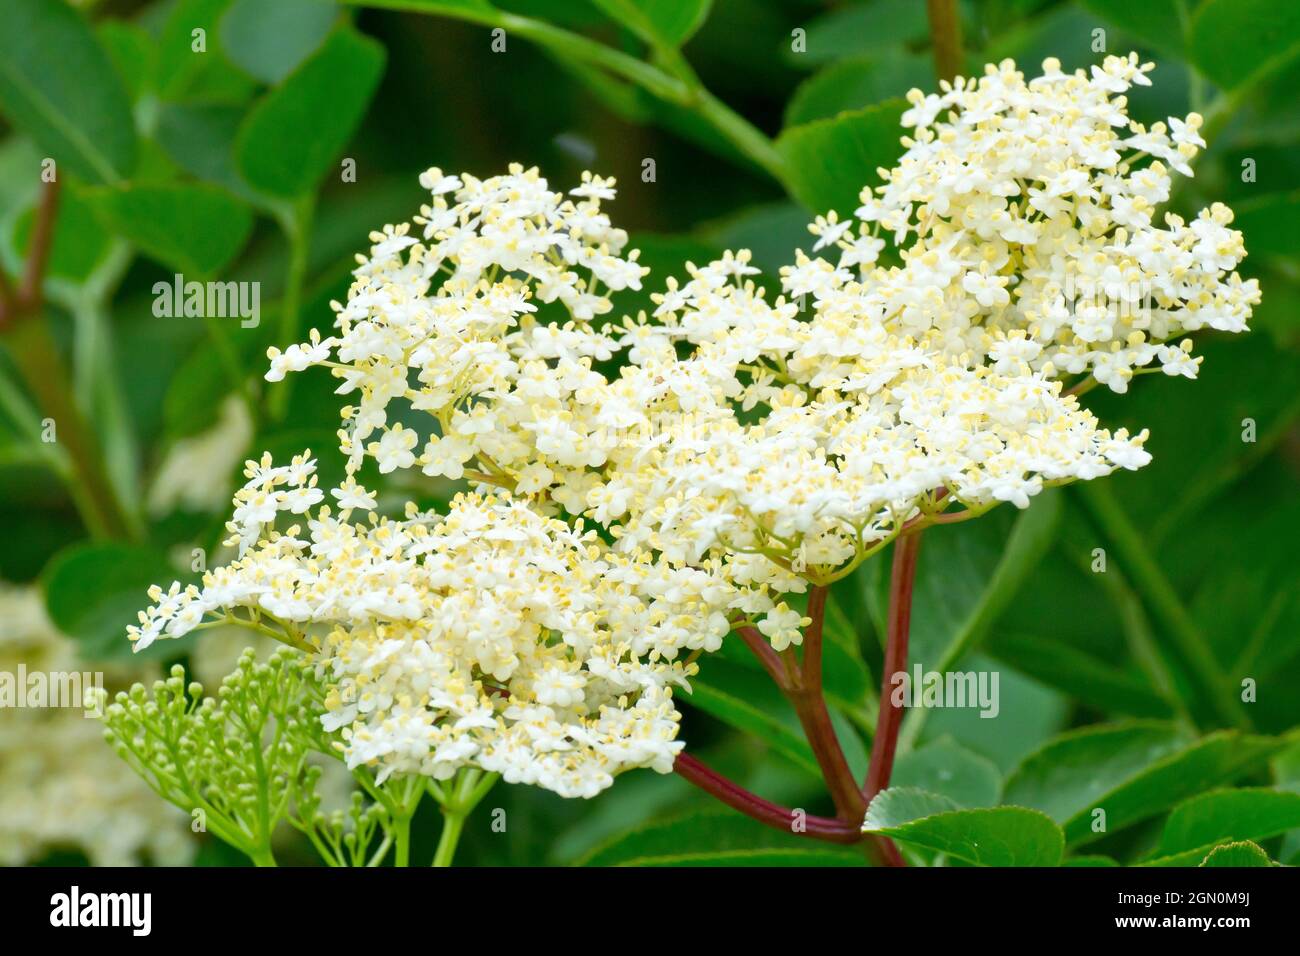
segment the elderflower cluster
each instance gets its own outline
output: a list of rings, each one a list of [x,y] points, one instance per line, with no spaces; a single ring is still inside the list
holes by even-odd
[[[932,336],[949,355],[971,354],[999,369],[1022,362],[1050,377],[1086,374],[1119,393],[1140,369],[1195,378],[1198,363],[1185,334],[1204,329],[1243,332],[1260,289],[1234,271],[1246,253],[1230,209],[1217,202],[1190,222],[1156,209],[1171,196],[1172,172],[1191,177],[1190,162],[1204,145],[1199,114],[1146,127],[1128,118],[1124,93],[1133,85],[1148,85],[1151,67],[1132,55],[1106,58],[1102,65],[1065,74],[1055,58],[1043,62],[1043,75],[1027,81],[1011,60],[987,67],[983,77],[943,84],[939,95],[913,90],[902,123],[913,130],[897,167],[880,171],[884,185],[863,191],[855,221],[831,214],[814,222],[815,250],[838,251],[838,261],[802,256],[782,274],[789,295],[812,295],[819,312],[846,312],[900,336]],[[901,267],[878,264],[887,235],[899,249]]]
[[[239,557],[188,588],[155,589],[131,636],[140,647],[211,625],[241,623],[304,649],[325,685],[323,722],[353,766],[446,779],[468,765],[570,796],[591,796],[632,766],[668,771],[680,746],[674,694],[733,627],[752,626],[780,651],[800,642],[807,622],[789,597],[842,577],[909,527],[975,517],[1003,501],[1023,508],[1044,488],[1146,465],[1145,433],[1105,430],[1062,379],[1082,375],[1122,392],[1137,370],[1196,375],[1187,331],[1242,331],[1259,288],[1233,271],[1245,252],[1227,209],[1217,205],[1190,224],[1153,213],[1201,143],[1197,116],[1147,130],[1126,119],[1123,92],[1150,68],[1113,56],[1091,73],[1063,74],[1054,60],[1028,83],[1010,61],[930,97],[912,94],[906,154],[851,220],[820,216],[809,228],[839,261],[803,256],[782,271],[783,295],[769,300],[744,249],[667,280],[653,312],[593,326],[646,272],[601,208],[614,183],[589,174],[566,196],[522,166],[486,181],[429,170],[420,180],[433,199],[412,222],[374,233],[331,335],[270,352],[269,381],[314,365],[331,368],[348,400],[339,437],[349,477],[326,495],[308,453],[279,466],[268,457],[248,464],[229,527]],[[441,515],[409,505],[402,519],[383,517],[355,474],[368,457],[382,473],[408,469],[470,483]],[[902,264],[879,264],[890,232]]]
[[[335,303],[338,334],[272,352],[269,381],[314,365],[328,365],[342,381],[337,393],[356,397],[343,411],[342,446],[354,467],[370,456],[384,473],[417,465],[426,475],[462,478],[466,463],[477,456],[483,469],[528,493],[550,484],[553,472],[570,472],[601,463],[600,452],[583,444],[566,422],[587,392],[600,383],[590,364],[611,358],[615,343],[591,327],[591,320],[612,310],[609,293],[639,288],[645,272],[635,250],[622,256],[628,235],[613,226],[599,204],[614,195],[614,180],[584,174],[582,184],[565,195],[551,190],[536,170],[513,165],[508,174],[479,180],[469,175],[445,176],[435,167],[420,177],[433,199],[414,220],[419,239],[407,223],[374,233],[369,256],[360,256],[346,304]],[[430,428],[423,434],[390,420],[389,405],[395,398],[430,416]],[[562,321],[543,321],[542,314],[551,303],[561,309]]]
[[[231,522],[243,555],[228,565],[208,571],[200,585],[153,592],[155,602],[130,634],[140,648],[160,637],[178,638],[209,622],[240,620],[258,628],[276,628],[309,652],[327,686],[323,728],[340,731],[348,765],[375,767],[381,780],[396,771],[447,779],[465,765],[498,772],[508,781],[536,784],[566,796],[594,796],[624,770],[645,765],[667,773],[681,744],[675,741],[679,717],[671,691],[696,671],[689,652],[717,650],[729,629],[726,586],[706,571],[607,552],[593,533],[544,516],[519,499],[472,494],[457,496],[444,516],[409,508],[402,521],[367,513],[367,522],[350,521],[354,505],[374,504],[363,488],[353,482],[333,493],[342,508],[336,515],[327,504],[308,514],[305,527],[276,528],[273,513],[257,511],[258,535],[250,542],[242,524]],[[303,456],[282,470],[251,461],[236,505],[264,496],[284,508],[285,497],[314,487],[314,461]]]
[[[1046,486],[1140,467],[1149,461],[1140,436],[1108,432],[1055,381],[1019,362],[1007,369],[956,362],[928,337],[903,339],[848,312],[821,310],[806,322],[788,301],[768,305],[751,280],[748,254],[741,253],[690,271],[690,281],[657,297],[656,319],[627,323],[631,363],[611,386],[607,404],[632,424],[637,440],[611,451],[611,468],[586,498],[595,518],[618,522],[619,543],[689,562],[711,553],[721,556],[735,583],[765,582],[777,590],[797,590],[783,570],[843,567],[895,533],[904,521],[938,504],[932,493],[939,488],[974,512],[1006,500],[1022,507]]]

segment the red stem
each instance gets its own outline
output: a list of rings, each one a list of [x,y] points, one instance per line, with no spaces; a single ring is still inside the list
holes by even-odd
[[[788,695],[803,727],[836,807],[839,818],[860,825],[866,810],[866,804],[853,776],[836,735],[822,691],[822,647],[824,620],[828,587],[815,585],[809,592],[807,615],[812,621],[804,631],[802,664]]]
[[[800,834],[795,830],[796,812],[763,799],[713,770],[689,754],[683,752],[678,754],[674,764],[674,772],[727,805],[766,825],[786,832]],[[806,815],[803,821],[806,828],[801,835],[831,843],[850,844],[859,842],[862,837],[858,826],[835,819]]]
[[[751,626],[736,626],[735,631],[759,660],[777,685],[785,690],[788,685],[786,670],[780,657],[772,647],[769,641],[759,632]]]
[[[904,707],[893,703],[894,675],[906,672],[913,588],[920,543],[920,532],[899,536],[895,543],[891,576],[889,612],[878,716],[868,775],[863,790],[863,796],[868,803],[878,793],[887,787],[890,779]]]

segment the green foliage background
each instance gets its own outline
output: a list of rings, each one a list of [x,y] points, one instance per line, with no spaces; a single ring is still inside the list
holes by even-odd
[[[124,513],[123,528],[91,536],[77,508],[80,475],[40,440],[41,400],[25,385],[23,347],[0,335],[0,577],[45,587],[52,620],[81,642],[88,662],[118,658],[146,585],[180,575],[175,550],[217,545],[222,512],[148,513],[144,493],[169,447],[212,426],[226,395],[243,396],[257,422],[246,452],[316,450],[328,479],[337,410],[328,375],[308,376],[291,392],[261,383],[266,345],[300,341],[309,327],[327,328],[368,230],[409,218],[423,198],[415,177],[430,165],[488,175],[517,160],[567,187],[585,167],[620,180],[612,212],[652,267],[651,292],[683,261],[746,245],[769,276],[807,242],[810,213],[853,210],[858,189],[898,153],[899,96],[935,80],[922,1],[662,0],[378,0],[364,9],[312,0],[128,0],[67,6],[62,0],[8,0],[0,15],[0,264],[20,276],[31,236],[42,158],[56,158],[63,189],[49,271],[46,316]],[[1199,863],[1215,845],[1253,839],[1274,861],[1300,862],[1300,592],[1294,542],[1299,541],[1300,291],[1300,7],[1257,0],[992,0],[960,4],[968,70],[1011,55],[1028,71],[1050,54],[1071,68],[1134,49],[1157,62],[1153,89],[1133,91],[1131,113],[1147,122],[1201,110],[1211,145],[1172,204],[1186,214],[1218,199],[1234,207],[1264,295],[1248,336],[1207,338],[1200,381],[1142,378],[1125,398],[1092,392],[1086,400],[1113,426],[1150,427],[1154,463],[1143,471],[1044,496],[1023,514],[1005,507],[979,522],[928,531],[919,564],[912,660],[929,668],[994,669],[1001,675],[1001,715],[985,721],[973,710],[910,713],[894,784],[943,794],[952,813],[1009,803],[1043,812],[1064,830],[1067,861]],[[486,809],[469,823],[459,862],[476,864],[625,863],[816,865],[861,862],[843,850],[817,849],[725,810],[678,778],[638,771],[592,802],[567,801],[533,788],[498,786],[487,805],[506,809],[507,833],[492,833]],[[793,713],[748,657],[729,648],[705,665],[683,727],[692,750],[758,793],[817,814],[831,811]],[[879,680],[886,558],[835,586],[826,681],[851,764],[864,774]],[[174,275],[261,282],[262,323],[154,317],[152,287]],[[970,859],[956,842],[975,833],[1034,832],[1042,814],[1002,810],[933,828],[914,845],[960,863],[1055,862],[1050,834],[1008,858]],[[918,811],[898,800],[877,810],[877,826],[904,839]],[[437,820],[429,807],[413,856],[431,855]],[[1216,852],[1216,862],[1261,860],[1249,845]],[[402,489],[403,494],[435,503],[451,488]],[[201,863],[239,862],[210,842]],[[649,301],[631,292],[615,303],[621,314]],[[1093,832],[1091,810],[1107,807],[1108,831]],[[729,128],[724,103],[758,130]],[[193,28],[206,30],[206,53],[191,51]],[[505,51],[492,51],[492,27],[505,27]],[[355,183],[341,177],[343,158],[355,160]]]

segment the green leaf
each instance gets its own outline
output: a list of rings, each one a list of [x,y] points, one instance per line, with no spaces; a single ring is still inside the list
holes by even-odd
[[[1058,492],[1049,491],[1038,497],[1027,511],[1016,512],[1006,510],[965,525],[926,531],[919,555],[914,592],[908,665],[945,673],[977,647],[1010,604],[1049,549],[1062,515],[1062,500]],[[870,595],[882,617],[887,607],[888,562],[878,561],[876,587]]]
[[[218,185],[248,202],[256,204],[262,200],[240,177],[234,165],[233,148],[244,114],[242,107],[225,104],[165,104],[160,111],[155,137],[173,161],[194,177]]]
[[[1138,4],[1131,0],[1083,0],[1084,7],[1100,16],[1133,37],[1161,51],[1180,58],[1185,57],[1184,25],[1179,9],[1186,0],[1144,0]]]
[[[132,100],[138,100],[145,91],[151,88],[155,80],[157,57],[154,38],[145,30],[136,24],[121,20],[106,20],[96,26],[96,34],[125,85]]]
[[[1069,700],[1062,695],[980,654],[975,654],[962,663],[963,671],[998,675],[997,696],[998,714],[995,719],[982,717],[983,710],[977,707],[949,708],[916,712],[904,720],[903,736],[909,743],[911,739],[928,740],[950,736],[962,746],[993,761],[1004,775],[1016,766],[1022,758],[1064,727],[1069,711]],[[915,731],[920,717],[925,718],[922,734]]]
[[[641,865],[655,859],[679,857],[686,854],[711,853],[715,854],[762,850],[798,850],[806,846],[806,838],[781,832],[735,812],[713,809],[662,820],[652,821],[614,836],[578,860],[577,866],[611,866],[636,861]]]
[[[126,633],[126,627],[137,623],[137,616],[149,603],[146,591],[155,584],[166,587],[179,576],[165,556],[152,548],[120,544],[86,544],[82,543],[64,550],[51,561],[43,576],[46,605],[52,623],[61,631],[79,642],[82,655],[89,661],[122,659],[133,656]],[[153,657],[164,656],[165,647]]]
[[[1264,840],[1300,826],[1300,793],[1260,788],[1214,791],[1196,796],[1176,806],[1168,818],[1159,844],[1153,856],[1167,856],[1227,840]]]
[[[877,50],[895,49],[928,36],[929,26],[924,4],[909,0],[867,0],[867,2],[848,5],[820,17],[807,26],[806,52],[799,52],[787,46],[786,59],[798,66],[820,65]]]
[[[1002,780],[998,768],[991,761],[960,746],[950,739],[945,738],[898,756],[891,778],[892,787],[918,789],[948,798],[960,808],[978,808],[995,806],[999,801]]]
[[[1273,739],[1221,731],[1196,740],[1170,723],[1143,721],[1117,725],[1097,725],[1063,734],[1027,758],[1007,781],[1002,799],[1008,803],[1040,809],[1061,824],[1071,845],[1090,841],[1156,814],[1198,792],[1228,782],[1267,760],[1281,745]],[[1105,830],[1093,831],[1096,809],[1104,810]]]
[[[1061,860],[1064,844],[1062,832],[1046,815],[1035,810],[1012,806],[978,809],[959,809],[951,800],[917,789],[891,787],[876,796],[868,808],[864,829],[918,847],[946,854],[959,860],[979,866],[1057,866]]]
[[[904,96],[912,88],[929,88],[933,83],[933,66],[929,56],[888,50],[868,57],[842,60],[832,64],[814,75],[798,87],[786,107],[785,126],[795,126],[834,116],[845,111],[858,109],[885,100]]]
[[[12,124],[32,137],[44,153],[89,183],[112,183],[130,175],[136,162],[136,138],[129,97],[123,82],[83,17],[61,0],[11,0],[6,4],[4,29],[0,33],[0,107]]]
[[[1262,848],[1249,840],[1227,844],[1216,848],[1208,854],[1200,865],[1204,867],[1270,867],[1274,865]]]
[[[220,67],[224,61],[219,45],[218,22],[231,0],[176,0],[161,28],[158,41],[157,85],[160,96],[165,100],[175,100],[186,96],[198,83],[203,73]],[[202,51],[194,48],[201,45]]]
[[[1253,255],[1265,255],[1291,257],[1300,256],[1300,236],[1295,226],[1300,216],[1300,191],[1291,193],[1268,195],[1236,204],[1233,228],[1241,230],[1245,238],[1247,250]]]
[[[792,709],[765,672],[722,659],[706,661],[700,675],[691,679],[692,692],[682,698],[695,707],[747,733],[755,735],[768,744],[777,752],[814,776],[820,777],[819,768],[810,748],[800,731]]]
[[[998,637],[990,652],[1018,670],[1103,711],[1135,717],[1166,718],[1172,716],[1169,704],[1140,677],[1118,669],[1058,639],[1011,635]]]
[[[1300,55],[1300,4],[1276,4],[1270,0],[1209,0],[1198,9],[1193,21],[1190,54],[1195,64],[1218,85],[1230,89],[1245,85],[1257,78],[1276,73]]]
[[[609,16],[655,47],[677,48],[683,44],[702,26],[708,15],[713,0],[594,0],[595,4]]]
[[[210,276],[219,273],[242,249],[252,229],[252,215],[244,204],[217,187],[205,184],[190,183],[99,189],[90,194],[91,202],[105,223],[157,261],[180,272],[197,276]]]
[[[812,211],[820,214],[833,209],[843,217],[849,216],[860,204],[859,196],[864,187],[878,183],[877,168],[892,166],[902,151],[900,119],[907,105],[902,100],[891,100],[826,119],[787,128],[776,139],[776,148],[785,161],[791,188],[797,199]]]
[[[308,56],[316,50],[330,31],[338,12],[334,5],[320,0],[281,0],[268,4],[263,0],[235,0],[220,21],[222,47],[233,64],[252,77],[272,85],[284,79]]]
[[[236,164],[242,176],[253,187],[272,196],[291,199],[309,195],[326,174],[359,125],[379,81],[385,59],[382,45],[349,29],[341,29],[332,34],[323,47],[255,106],[241,128],[235,148]]]

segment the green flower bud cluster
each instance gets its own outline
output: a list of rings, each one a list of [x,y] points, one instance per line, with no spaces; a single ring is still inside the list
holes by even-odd
[[[223,679],[216,697],[206,696],[199,682],[186,683],[184,668],[176,664],[167,679],[155,682],[151,693],[139,682],[103,710],[106,738],[113,748],[160,796],[192,814],[194,830],[210,832],[259,863],[273,866],[272,837],[284,821],[307,834],[328,864],[345,865],[368,862],[367,849],[387,814],[357,791],[348,810],[323,813],[318,788],[322,773],[319,754],[338,759],[331,737],[321,729],[322,693],[311,668],[292,650],[282,648],[260,663],[251,648],[242,654],[234,671]]]

